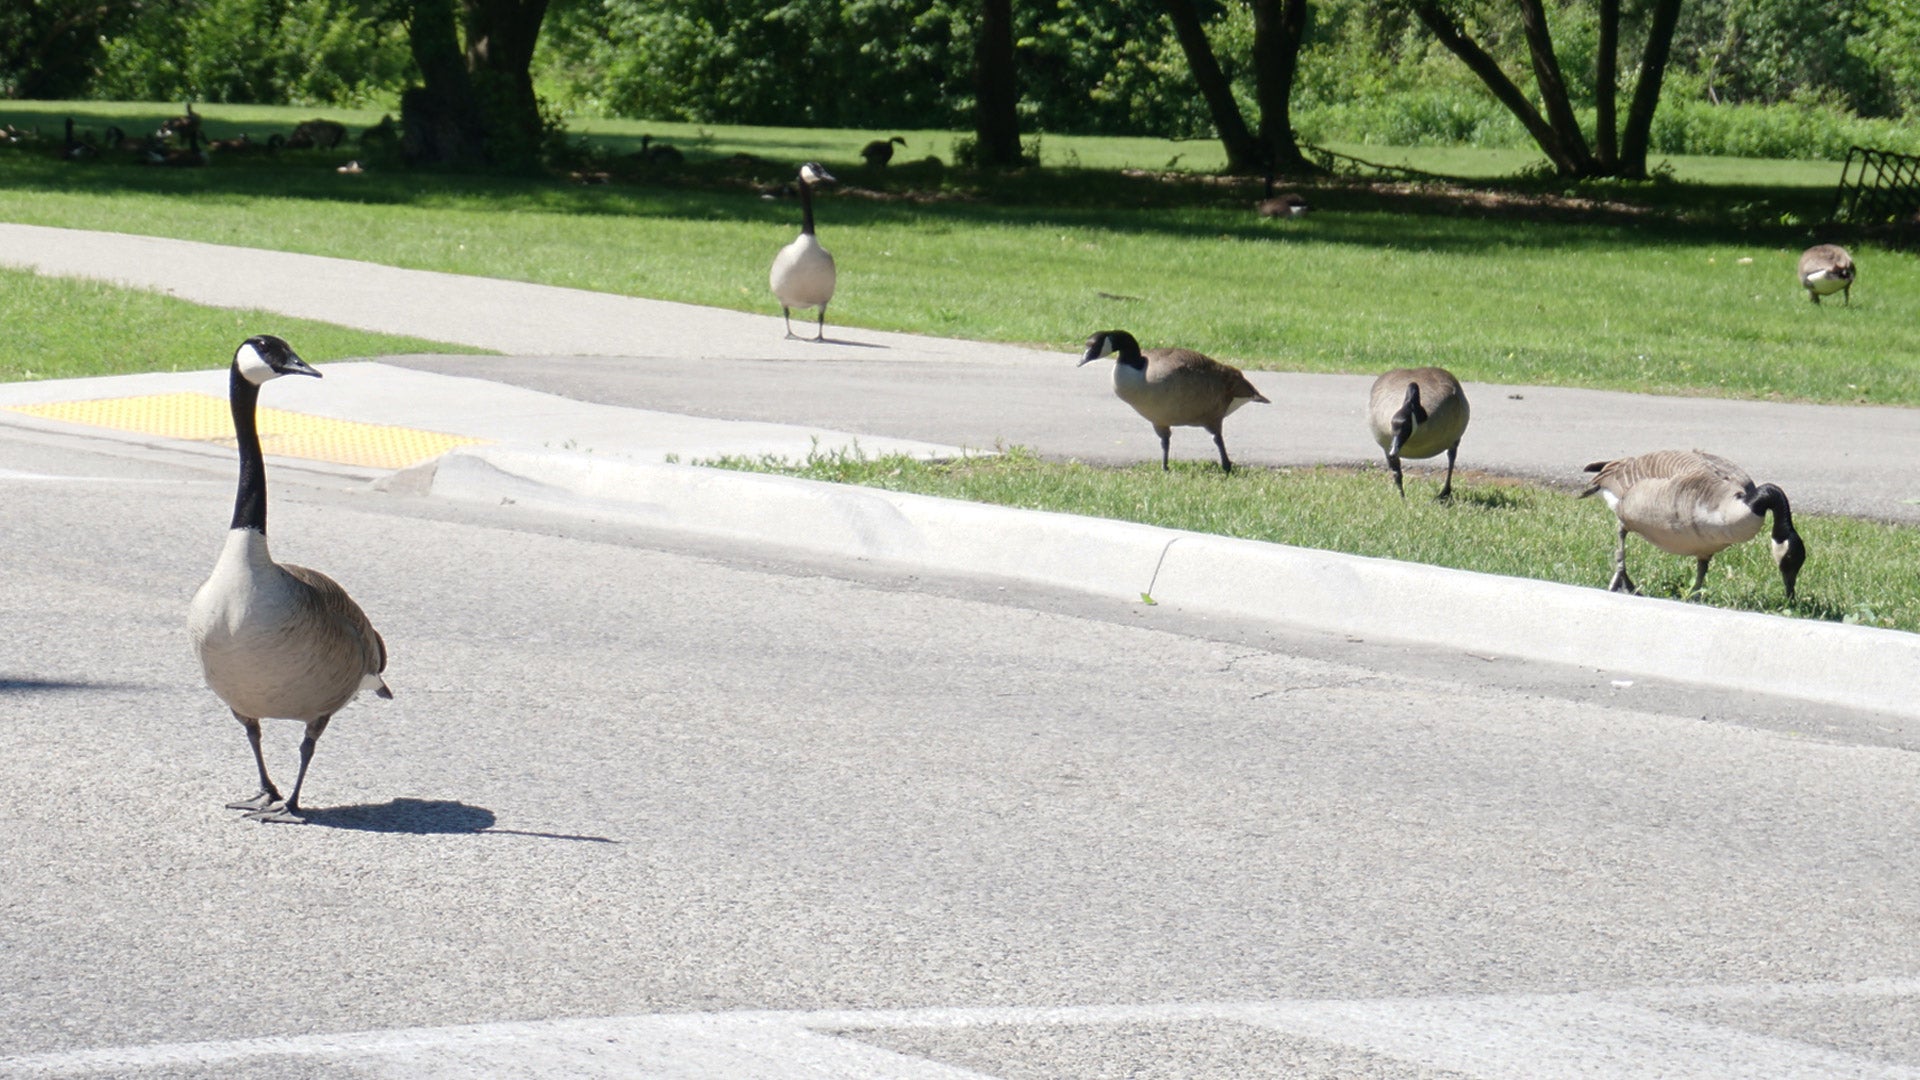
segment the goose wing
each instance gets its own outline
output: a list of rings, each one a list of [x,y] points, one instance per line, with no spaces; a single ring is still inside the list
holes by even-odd
[[[1222,363],[1194,350],[1182,348],[1149,349],[1143,353],[1148,362],[1147,378],[1149,382],[1167,382],[1218,387],[1228,401],[1245,399],[1265,403],[1269,402],[1237,367]]]
[[[392,697],[380,676],[387,666],[387,652],[383,639],[360,607],[337,582],[322,572],[294,564],[280,564],[282,569],[309,589],[309,615],[326,635],[347,645],[359,658],[369,686],[382,696]]]

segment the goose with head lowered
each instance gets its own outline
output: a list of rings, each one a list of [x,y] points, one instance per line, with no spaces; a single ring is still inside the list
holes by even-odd
[[[190,606],[189,627],[207,683],[244,728],[258,768],[259,794],[227,805],[258,821],[301,822],[299,797],[317,741],[334,715],[364,689],[391,699],[382,675],[386,665],[385,644],[364,613],[339,584],[319,571],[273,561],[267,544],[265,467],[255,416],[260,386],[283,375],[320,376],[283,339],[258,334],[239,345],[229,372],[229,396],[239,453],[239,478],[230,529],[211,576],[196,593]],[[260,721],[265,718],[293,719],[305,724],[298,777],[285,799],[269,776],[262,753]]]
[[[1618,541],[1609,591],[1639,592],[1625,570],[1625,553],[1627,533],[1635,531],[1664,552],[1695,557],[1697,562],[1692,594],[1703,589],[1710,561],[1719,551],[1757,536],[1769,512],[1772,516],[1771,552],[1782,577],[1787,599],[1794,599],[1796,579],[1806,557],[1806,546],[1794,526],[1786,494],[1774,484],[1757,485],[1743,469],[1727,459],[1700,451],[1667,450],[1586,465],[1585,471],[1596,474],[1581,496],[1601,495],[1618,520]]]
[[[808,162],[800,167],[796,186],[803,210],[802,230],[798,237],[779,251],[772,264],[769,280],[771,290],[782,305],[788,339],[796,337],[791,328],[791,309],[818,307],[817,341],[824,340],[824,315],[835,289],[836,271],[834,259],[820,243],[816,235],[812,195],[814,185],[835,181],[819,163]]]
[[[1850,288],[1856,273],[1852,258],[1844,248],[1829,243],[1809,247],[1798,260],[1797,273],[1802,286],[1806,288],[1813,303],[1819,304],[1822,296],[1838,292],[1843,293],[1843,303],[1850,305]]]
[[[1148,420],[1161,441],[1164,470],[1168,469],[1172,426],[1200,426],[1213,436],[1224,473],[1233,471],[1220,428],[1225,417],[1248,402],[1269,403],[1239,369],[1185,348],[1161,348],[1143,351],[1133,334],[1118,329],[1096,332],[1087,341],[1081,365],[1109,356],[1114,356],[1113,382],[1115,394]]]
[[[1451,498],[1451,481],[1459,443],[1471,417],[1468,401],[1458,380],[1444,368],[1427,367],[1388,371],[1377,378],[1371,388],[1369,402],[1369,426],[1374,438],[1384,451],[1398,492],[1405,497],[1401,465],[1402,458],[1426,459],[1445,451],[1447,455],[1447,476],[1437,499]]]

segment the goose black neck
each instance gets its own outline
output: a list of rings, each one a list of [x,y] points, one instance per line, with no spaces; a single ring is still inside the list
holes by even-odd
[[[1115,333],[1110,337],[1110,342],[1114,349],[1115,357],[1118,363],[1143,372],[1146,366],[1146,361],[1137,341],[1128,333]]]
[[[799,195],[802,203],[803,215],[802,235],[815,235],[815,225],[811,189],[811,184],[802,178],[798,183]]]
[[[264,461],[255,419],[259,387],[244,377],[236,363],[230,370],[230,402],[239,454],[240,468],[231,529],[254,529],[264,535],[266,530],[266,487]]]
[[[1402,412],[1416,424],[1424,423],[1429,419],[1421,401],[1420,385],[1416,382],[1410,382],[1407,387],[1403,402]]]
[[[1795,534],[1789,501],[1783,490],[1770,483],[1760,485],[1749,505],[1756,515],[1772,514],[1771,539],[1782,543]]]

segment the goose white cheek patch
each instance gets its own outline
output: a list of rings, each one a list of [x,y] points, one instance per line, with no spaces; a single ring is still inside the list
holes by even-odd
[[[244,343],[236,353],[236,363],[241,373],[249,382],[259,385],[280,375],[260,354],[251,343]]]

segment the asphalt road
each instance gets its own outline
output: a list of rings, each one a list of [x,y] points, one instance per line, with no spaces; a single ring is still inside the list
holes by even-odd
[[[387,364],[498,381],[594,403],[714,419],[822,426],[848,432],[982,449],[1011,444],[1095,463],[1123,464],[1156,459],[1159,448],[1151,427],[1112,394],[1110,361],[1075,367],[1076,356],[983,347],[978,359],[926,358],[897,345],[854,355],[823,355],[808,359],[756,356],[746,346],[735,356],[648,353],[636,356],[402,356],[381,358]],[[1585,484],[1584,464],[1662,448],[1704,448],[1740,462],[1760,480],[1778,483],[1791,494],[1796,510],[1920,523],[1920,481],[1905,463],[1920,450],[1920,427],[1912,410],[1680,398],[1548,387],[1470,383],[1473,419],[1459,454],[1459,468],[1570,486]],[[1323,464],[1383,466],[1383,456],[1368,434],[1365,411],[1371,376],[1253,372],[1250,377],[1274,403],[1242,407],[1224,424],[1228,452],[1236,463],[1264,466]],[[1175,430],[1171,450],[1177,458],[1214,461],[1212,440],[1196,427]],[[1438,483],[1445,458],[1406,463],[1417,483]]]
[[[394,700],[356,702],[322,739],[305,794],[311,825],[257,826],[220,805],[253,783],[244,738],[199,680],[184,629],[186,601],[213,563],[231,506],[231,465],[195,454],[11,428],[0,435],[0,829],[0,1076],[553,1077],[1920,1077],[1920,755],[1875,719],[1680,687],[1616,686],[1589,673],[1309,635],[983,580],[934,578],[497,507],[468,507],[371,491],[351,476],[274,465],[270,525],[278,557],[327,570],[357,595],[391,645]],[[291,769],[298,728],[272,724],[270,763]]]

